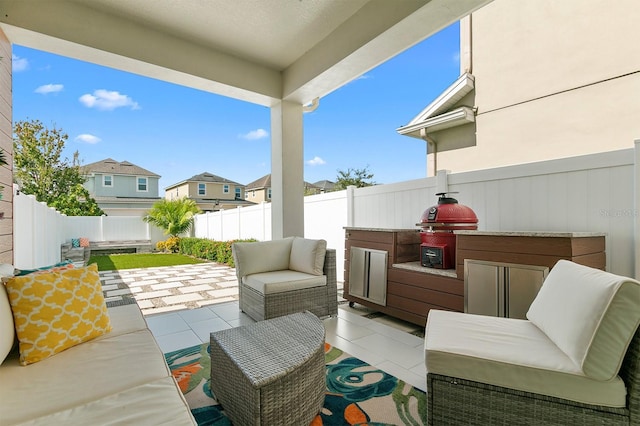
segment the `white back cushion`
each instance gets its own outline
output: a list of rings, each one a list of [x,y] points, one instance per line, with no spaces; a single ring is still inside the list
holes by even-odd
[[[6,288],[4,283],[0,283],[0,360],[1,365],[13,347],[15,342],[15,330],[14,321],[10,305]]]
[[[251,274],[289,269],[290,256],[293,238],[289,238],[259,242],[237,242],[232,244],[232,251],[237,272],[240,277],[246,276]]]
[[[588,376],[597,380],[609,380],[617,374],[629,344],[640,322],[640,283],[632,279],[619,276],[561,259],[552,269],[527,313],[527,318],[539,328]]]
[[[1,365],[2,363],[13,347],[15,342],[15,329],[13,316],[6,288],[4,282],[0,282],[0,363]],[[13,265],[5,264],[0,264],[0,277],[4,278],[14,276],[14,269]]]
[[[325,240],[319,240],[307,239],[299,237],[294,237],[291,252],[289,269],[314,275],[323,275],[323,270],[327,244]]]

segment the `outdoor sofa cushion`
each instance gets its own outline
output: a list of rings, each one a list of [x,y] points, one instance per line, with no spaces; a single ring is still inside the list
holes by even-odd
[[[262,294],[271,294],[322,286],[326,286],[326,276],[323,275],[319,276],[291,270],[284,270],[280,271],[274,271],[249,275],[242,278],[245,285],[252,288]]]
[[[606,381],[595,380],[585,375],[578,366],[539,329],[530,321],[525,320],[469,314],[431,309],[429,313],[425,331],[425,359],[427,372],[539,394],[595,405],[614,407],[624,407],[626,402],[626,387],[620,376]]]
[[[37,363],[26,366],[20,366],[18,352],[14,350],[0,367],[0,409],[2,424],[17,424],[27,422],[31,425],[71,424],[76,425],[101,424],[156,424],[189,425],[195,424],[188,407],[167,366],[162,353],[148,328],[137,304],[108,308],[113,330],[108,333]]]
[[[610,380],[617,375],[630,342],[640,322],[640,282],[561,259],[552,269],[527,313],[527,318],[548,336],[580,369],[586,376],[599,380]]]
[[[243,276],[265,272],[289,269],[289,266],[293,237],[288,238],[257,242],[237,242],[233,244],[232,249],[236,260],[235,265],[239,276]]]
[[[327,244],[326,240],[318,240],[295,237],[293,240],[291,249],[289,269],[296,271],[319,276],[323,275],[323,270]]]

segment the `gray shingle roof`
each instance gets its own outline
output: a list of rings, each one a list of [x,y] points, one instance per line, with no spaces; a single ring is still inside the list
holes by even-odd
[[[201,182],[224,183],[231,184],[240,186],[244,186],[240,183],[206,172],[198,174],[177,183],[167,186],[165,190],[172,188],[187,182]]]
[[[85,165],[81,167],[82,171],[85,173],[102,173],[124,175],[142,176],[161,177],[161,176],[127,161],[119,162],[108,157],[107,159]]]

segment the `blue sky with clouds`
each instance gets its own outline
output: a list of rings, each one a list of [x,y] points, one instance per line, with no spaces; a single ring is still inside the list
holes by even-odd
[[[77,149],[84,164],[110,158],[131,162],[162,176],[160,182],[161,196],[165,187],[205,171],[245,184],[270,173],[270,112],[268,108],[20,46],[13,45],[13,121],[39,119],[45,126],[58,128],[69,134],[64,153],[70,158]],[[426,177],[425,145],[422,141],[397,134],[396,129],[406,124],[459,76],[459,24],[454,24],[323,98],[315,111],[304,115],[304,177],[306,181],[335,180],[339,170],[368,168],[377,183],[390,183]]]

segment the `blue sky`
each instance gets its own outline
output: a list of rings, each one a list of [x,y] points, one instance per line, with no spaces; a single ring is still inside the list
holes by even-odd
[[[64,154],[69,157],[77,150],[83,165],[111,157],[119,161],[128,161],[160,175],[160,196],[165,187],[206,171],[246,185],[270,172],[270,113],[268,108],[20,46],[13,45],[13,121],[38,119],[46,126],[60,128],[69,135]],[[426,177],[425,143],[396,133],[396,128],[406,124],[459,76],[459,27],[456,23],[323,98],[315,111],[304,115],[304,177],[306,181],[335,180],[339,170],[368,168],[377,183],[391,183]]]

